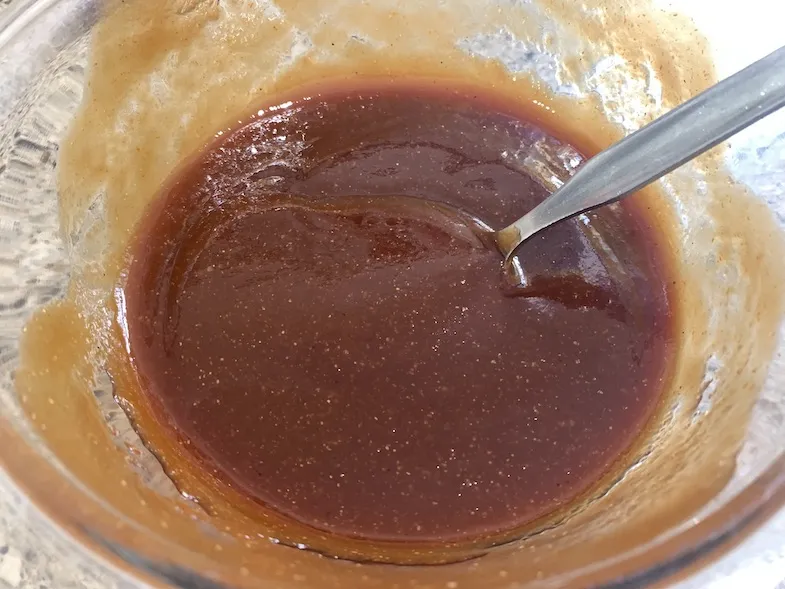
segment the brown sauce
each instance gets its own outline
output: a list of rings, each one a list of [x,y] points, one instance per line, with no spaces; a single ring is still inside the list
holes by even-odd
[[[153,409],[195,461],[266,508],[325,531],[371,540],[448,541],[491,536],[521,527],[580,496],[618,461],[653,414],[666,382],[674,348],[668,298],[666,252],[659,251],[652,226],[633,201],[558,225],[533,238],[519,252],[527,283],[514,293],[500,286],[500,256],[483,245],[443,204],[499,228],[520,216],[549,193],[527,164],[541,144],[568,147],[526,121],[526,112],[491,97],[400,82],[377,87],[329,88],[260,109],[253,117],[221,136],[177,172],[148,212],[134,243],[125,288],[127,332],[134,364]]]

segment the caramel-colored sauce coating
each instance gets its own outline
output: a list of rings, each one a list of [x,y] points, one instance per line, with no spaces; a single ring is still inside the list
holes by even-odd
[[[142,383],[165,423],[179,434],[185,450],[260,504],[322,530],[365,539],[451,541],[497,534],[518,528],[577,497],[606,471],[642,429],[659,399],[672,350],[667,291],[659,251],[647,244],[653,230],[632,204],[557,225],[527,243],[519,255],[528,283],[511,294],[501,287],[499,253],[484,246],[458,215],[433,207],[436,201],[497,226],[531,208],[548,194],[520,163],[545,143],[544,132],[490,98],[396,83],[380,89],[344,90],[329,87],[301,100],[265,106],[249,121],[222,136],[175,174],[155,203],[132,247],[133,261],[125,289],[130,349]],[[612,220],[597,237],[588,237],[595,219]]]

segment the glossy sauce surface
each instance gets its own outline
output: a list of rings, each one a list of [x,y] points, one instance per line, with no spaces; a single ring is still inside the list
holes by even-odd
[[[238,128],[225,133],[177,172],[150,210],[133,245],[125,292],[129,344],[138,375],[157,414],[195,459],[220,478],[268,508],[322,530],[372,540],[455,540],[490,536],[521,527],[584,493],[620,458],[652,415],[667,378],[673,350],[665,260],[642,210],[616,206],[554,227],[529,241],[519,252],[527,284],[513,292],[501,286],[499,254],[484,247],[453,208],[498,228],[520,216],[547,195],[541,163],[575,152],[525,120],[525,112],[480,94],[398,83],[376,87],[325,90],[264,107]]]

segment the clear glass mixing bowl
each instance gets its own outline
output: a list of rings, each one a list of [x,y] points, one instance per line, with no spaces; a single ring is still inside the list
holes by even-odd
[[[92,0],[2,0],[0,6],[0,462],[4,467],[3,484],[19,488],[64,534],[65,557],[90,554],[122,585],[148,583],[192,587],[434,587],[634,587],[674,580],[718,557],[776,511],[785,499],[785,373],[781,316],[769,311],[781,307],[780,275],[767,265],[784,251],[765,251],[745,270],[735,255],[757,239],[752,233],[731,234],[727,251],[714,233],[719,225],[701,213],[695,199],[722,199],[733,177],[771,210],[772,226],[785,224],[785,115],[774,115],[735,138],[720,160],[731,176],[713,176],[711,166],[690,166],[662,182],[658,190],[676,209],[682,246],[707,290],[700,295],[709,308],[704,331],[716,330],[715,346],[689,352],[701,362],[699,380],[675,395],[651,444],[586,512],[569,517],[518,542],[477,553],[465,562],[436,566],[383,565],[328,558],[267,539],[237,537],[203,514],[192,513],[156,460],[140,442],[113,393],[113,383],[99,372],[84,395],[62,405],[56,390],[40,409],[18,388],[20,340],[33,313],[65,296],[69,281],[96,252],[83,251],[84,236],[106,222],[99,194],[76,218],[65,214],[58,198],[58,155],[82,100],[90,62],[89,39],[105,7],[121,3]],[[178,18],[213,10],[218,31],[225,14],[260,14],[290,31],[278,65],[288,66],[317,49],[325,24],[342,46],[383,49],[386,42],[379,19],[348,27],[347,15],[370,11],[396,23],[395,35],[412,55],[429,56],[451,35],[451,45],[476,60],[492,63],[509,78],[528,78],[558,105],[587,102],[620,133],[630,131],[669,106],[670,100],[711,81],[699,72],[669,71],[669,50],[686,55],[691,45],[714,65],[722,78],[778,46],[782,24],[767,0],[749,0],[740,7],[695,0],[644,2],[447,1],[417,3],[386,0],[372,7],[362,2],[302,2],[296,25],[288,21],[293,9],[290,2],[183,0],[159,3]],[[734,365],[737,375],[754,368],[759,341],[770,338],[774,354],[753,390],[737,393],[722,370]],[[760,243],[780,245],[779,237],[761,232]],[[738,444],[723,444],[714,439],[740,434]],[[237,52],[236,60],[254,62],[254,54]],[[721,483],[718,487],[711,474],[722,471]],[[95,434],[95,419],[100,419],[103,433]],[[67,355],[68,347],[46,353]],[[441,23],[433,14],[454,17]],[[669,474],[648,475],[655,467]]]

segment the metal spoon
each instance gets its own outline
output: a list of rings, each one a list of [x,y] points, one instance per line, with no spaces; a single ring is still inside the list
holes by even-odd
[[[540,231],[558,222],[628,196],[785,105],[785,46],[710,88],[592,158],[565,184],[531,211],[504,229],[491,233],[490,237],[507,260],[522,243]]]

